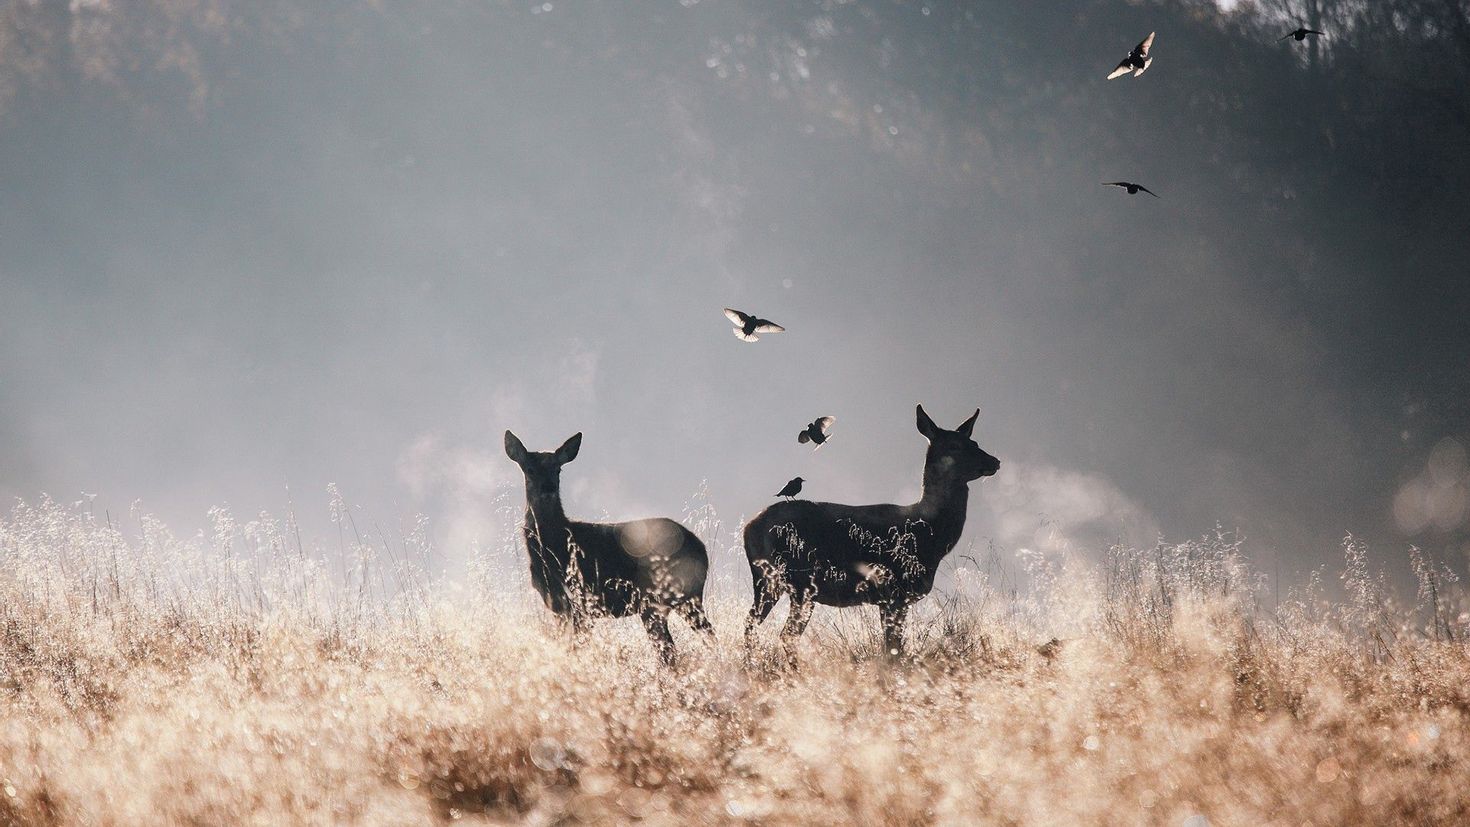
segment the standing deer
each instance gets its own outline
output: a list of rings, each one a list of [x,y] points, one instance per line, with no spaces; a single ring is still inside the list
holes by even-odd
[[[706,548],[694,534],[672,519],[656,518],[619,523],[595,523],[572,521],[565,515],[560,494],[560,468],[577,456],[583,434],[575,434],[553,453],[529,452],[515,435],[507,430],[504,437],[506,454],[520,466],[525,476],[527,504],[524,531],[533,585],[551,611],[570,622],[579,635],[592,617],[638,615],[665,665],[673,664],[674,650],[667,619],[669,611],[677,611],[696,630],[712,638],[714,631],[703,609],[702,598],[708,567]]]
[[[916,410],[918,431],[930,441],[924,464],[922,497],[916,504],[855,506],[797,500],[774,504],[752,519],[744,530],[744,542],[752,573],[754,600],[745,629],[747,646],[752,645],[755,631],[783,595],[790,596],[790,611],[781,635],[790,658],[794,658],[794,644],[810,620],[814,602],[841,607],[876,603],[880,613],[885,649],[891,657],[902,653],[902,629],[908,608],[931,591],[938,566],[957,544],[965,524],[969,481],[997,473],[1000,463],[970,439],[979,410],[952,432],[937,426],[919,405]]]

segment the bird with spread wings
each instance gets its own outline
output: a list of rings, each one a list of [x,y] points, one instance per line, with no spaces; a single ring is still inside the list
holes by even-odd
[[[1125,189],[1131,195],[1135,195],[1141,191],[1153,196],[1159,198],[1157,194],[1140,184],[1124,181],[1116,181],[1114,182],[1103,182],[1103,186],[1112,186]]]
[[[755,334],[771,334],[785,332],[785,328],[769,320],[765,319],[730,308],[724,308],[724,315],[736,326],[733,331],[735,336],[745,342],[755,342],[760,338]]]
[[[821,447],[830,437],[830,430],[835,421],[835,416],[823,416],[813,421],[798,434],[798,443],[805,444],[809,442],[814,443],[814,450]]]
[[[1152,62],[1151,49],[1156,33],[1152,32],[1130,52],[1106,78],[1110,80],[1117,78],[1132,72],[1135,78],[1144,73]]]

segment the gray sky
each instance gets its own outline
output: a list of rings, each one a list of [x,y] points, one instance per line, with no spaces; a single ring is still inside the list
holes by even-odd
[[[202,524],[209,505],[281,512],[289,485],[301,511],[324,524],[328,482],[385,524],[422,511],[450,553],[505,529],[497,493],[520,500],[518,472],[499,447],[506,427],[543,451],[580,429],[586,442],[563,482],[574,516],[678,514],[703,483],[731,529],[798,473],[812,498],[859,502],[915,498],[924,444],[912,425],[916,401],[947,427],[982,409],[976,440],[1005,463],[1001,475],[973,486],[969,537],[982,546],[1096,549],[1115,537],[1142,542],[1239,526],[1263,565],[1294,572],[1336,558],[1336,541],[1349,530],[1398,555],[1409,541],[1458,554],[1464,540],[1463,387],[1435,379],[1470,364],[1453,316],[1467,296],[1451,274],[1466,245],[1425,228],[1464,226],[1466,211],[1420,216],[1379,200],[1306,154],[1312,114],[1288,103],[1307,76],[1298,53],[1263,43],[1251,27],[1120,3],[1069,3],[1045,13],[1000,3],[802,3],[777,11],[762,3],[410,4],[382,11],[345,2],[293,18],[272,7],[163,27],[148,4],[12,24],[0,49],[7,108],[0,129],[0,497],[95,495],[116,514],[136,498],[184,531]],[[780,321],[790,332],[743,345],[719,312],[727,304]],[[1148,30],[1159,30],[1154,67],[1139,80],[1102,77]],[[16,66],[45,49],[45,25],[62,25],[72,51],[48,54],[60,69],[38,80]],[[823,413],[837,416],[834,442],[815,455],[794,440],[799,427]],[[1422,231],[1437,241],[1406,262],[1380,245]],[[1160,200],[1099,187],[1120,177],[1149,184]]]

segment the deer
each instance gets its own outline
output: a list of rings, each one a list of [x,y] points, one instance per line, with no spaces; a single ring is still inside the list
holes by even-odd
[[[709,563],[705,546],[690,530],[672,519],[655,518],[616,523],[570,521],[565,512],[560,493],[560,469],[577,457],[583,436],[579,431],[553,452],[530,452],[509,429],[504,436],[506,454],[523,470],[527,502],[523,532],[529,559],[532,584],[552,613],[571,624],[577,640],[583,637],[591,618],[638,615],[664,665],[674,665],[674,648],[668,622],[669,612],[677,612],[698,632],[713,641],[714,630],[704,610],[703,595]]]
[[[750,520],[744,530],[744,545],[751,569],[754,597],[745,628],[746,650],[753,650],[756,631],[782,596],[790,596],[790,608],[781,636],[790,664],[795,665],[795,643],[808,625],[815,602],[842,608],[870,603],[878,606],[886,655],[892,660],[903,654],[903,627],[909,608],[932,590],[939,565],[958,543],[965,524],[970,482],[997,473],[1001,462],[978,447],[972,436],[979,410],[953,431],[938,427],[919,404],[916,409],[917,430],[928,440],[919,501],[910,505],[879,504],[859,506],[796,500],[775,503]]]

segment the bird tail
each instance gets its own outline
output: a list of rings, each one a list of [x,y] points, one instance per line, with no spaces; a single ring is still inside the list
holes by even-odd
[[[800,444],[805,444],[810,441],[811,441],[811,437],[808,432],[804,431],[799,433],[798,440]]]
[[[753,342],[758,341],[758,337],[752,334],[746,334],[741,328],[733,328],[732,331],[735,337],[746,342]]]

